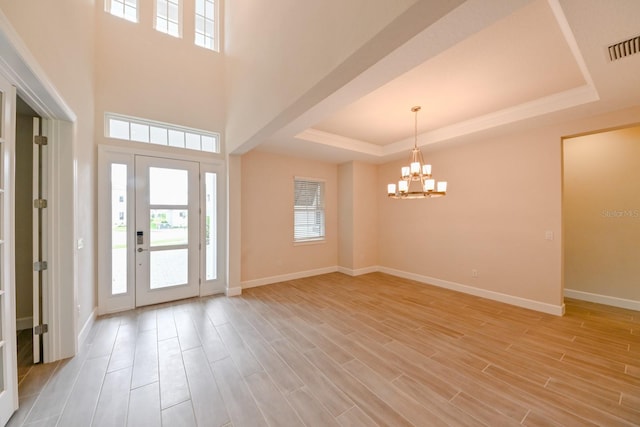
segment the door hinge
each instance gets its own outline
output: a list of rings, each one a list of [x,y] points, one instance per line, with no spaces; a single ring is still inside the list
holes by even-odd
[[[34,334],[37,335],[41,335],[48,332],[48,324],[44,324],[40,325],[36,325],[34,328]]]
[[[48,138],[45,136],[34,136],[34,143],[37,145],[47,145],[48,143]]]
[[[34,202],[34,208],[39,209],[47,208],[48,203],[46,199],[35,199]]]
[[[33,267],[35,272],[36,271],[40,271],[47,270],[48,266],[48,265],[47,261],[42,261],[38,262],[34,262]]]

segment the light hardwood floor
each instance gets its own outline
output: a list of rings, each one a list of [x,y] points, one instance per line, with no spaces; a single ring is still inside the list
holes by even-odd
[[[58,363],[34,366],[20,378],[20,408],[8,425],[67,426],[337,426],[447,426],[508,425],[623,426],[640,425],[640,312],[569,300],[565,317],[551,316],[378,273],[353,278],[336,273],[246,290],[240,298],[212,297],[150,307],[99,319],[79,356]]]

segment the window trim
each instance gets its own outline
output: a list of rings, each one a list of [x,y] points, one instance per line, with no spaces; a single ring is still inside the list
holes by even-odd
[[[148,146],[152,146],[169,147],[198,152],[213,154],[222,154],[221,134],[217,132],[214,132],[167,123],[114,113],[106,112],[104,115],[104,134],[105,138],[122,140],[138,144],[144,144]],[[167,140],[167,144],[159,144],[151,142],[151,136],[148,141],[143,141],[131,138],[131,124],[146,126],[166,130],[167,136],[171,131],[184,133],[184,146],[174,146]],[[110,123],[111,119],[120,121],[129,123],[129,136],[125,138],[110,135]],[[187,148],[186,133],[200,135],[200,149]],[[208,137],[213,139],[214,149],[213,151],[202,149],[202,137]]]
[[[136,23],[140,23],[139,8],[139,0],[128,0],[135,2],[135,20],[132,20],[126,17],[124,10],[122,15],[112,13],[111,8],[112,4],[114,0],[105,0],[105,12],[113,16],[124,20],[129,22]],[[115,2],[124,4],[122,6],[126,5],[127,0],[115,0]]]
[[[154,11],[153,28],[157,31],[163,34],[176,38],[183,38],[183,1],[179,0],[163,0],[167,2],[167,14],[168,12],[168,3],[177,3],[178,9],[178,19],[177,23],[178,27],[178,33],[176,36],[168,31],[168,23],[173,21],[170,21],[168,15],[166,19],[167,23],[167,31],[158,28],[158,4],[160,0],[154,0]]]
[[[220,45],[219,41],[220,37],[219,24],[220,15],[219,10],[219,0],[202,0],[204,4],[205,11],[205,15],[202,15],[197,12],[197,2],[200,0],[195,0],[194,3],[194,45],[205,49],[214,51],[219,53],[220,49]],[[208,48],[206,45],[198,44],[197,41],[198,33],[206,37],[206,34],[200,33],[197,30],[197,21],[199,16],[205,19],[205,26],[207,18],[206,15],[206,5],[207,1],[211,1],[213,4],[213,17],[209,20],[213,21],[213,25],[212,46]]]
[[[326,242],[326,179],[298,176],[294,176],[293,222],[293,246],[316,244]],[[320,207],[317,203],[314,205],[316,214],[321,213],[322,222],[321,227],[322,235],[312,237],[296,238],[296,215],[297,211],[296,206],[297,185],[295,184],[298,182],[316,183],[320,184]]]

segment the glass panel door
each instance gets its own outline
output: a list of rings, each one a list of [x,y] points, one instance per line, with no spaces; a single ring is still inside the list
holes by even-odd
[[[200,208],[199,191],[199,163],[161,158],[136,156],[135,166],[136,196],[135,256],[136,264],[136,306],[152,304],[195,296],[199,294],[199,212]]]

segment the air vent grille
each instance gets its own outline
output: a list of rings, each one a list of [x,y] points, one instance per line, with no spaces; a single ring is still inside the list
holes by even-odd
[[[610,61],[614,61],[631,55],[640,53],[640,36],[636,36],[627,40],[608,46],[608,52]]]

